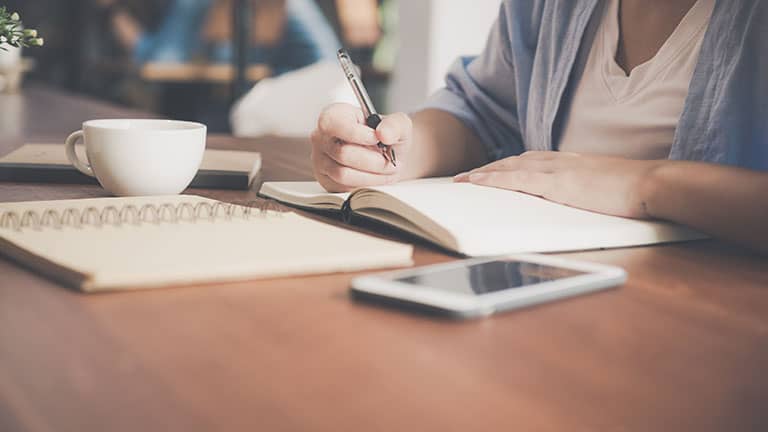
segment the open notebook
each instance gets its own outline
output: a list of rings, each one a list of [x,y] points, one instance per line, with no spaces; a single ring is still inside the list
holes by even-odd
[[[351,193],[328,194],[317,182],[267,182],[262,185],[259,194],[288,204],[311,209],[342,210],[382,222],[416,235],[452,251],[471,256],[478,256],[525,252],[552,252],[633,246],[704,238],[705,236],[688,228],[664,222],[646,221],[603,215],[550,202],[530,195],[465,183],[454,183],[448,178],[418,180],[392,185],[359,189]]]
[[[0,253],[24,265],[83,291],[144,288],[210,282],[317,273],[325,273],[411,265],[412,247],[336,227],[292,213],[222,203],[197,196],[173,196],[128,198],[106,198],[36,202],[0,203]]]

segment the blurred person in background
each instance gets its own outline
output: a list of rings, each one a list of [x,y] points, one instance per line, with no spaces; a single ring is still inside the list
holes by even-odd
[[[203,58],[211,62],[228,63],[232,61],[232,0],[171,0],[156,29],[147,29],[129,8],[121,0],[95,0],[107,15],[114,35],[121,45],[137,63],[155,62],[176,63],[186,63]],[[253,5],[252,37],[249,62],[269,65],[275,75],[312,64],[321,60],[332,60],[340,44],[332,28],[321,11],[313,0],[257,0]]]
[[[338,10],[339,25],[341,29],[341,35],[347,47],[352,48],[362,48],[373,47],[379,40],[381,36],[381,29],[379,24],[378,9],[378,4],[377,0],[335,0],[336,9]]]

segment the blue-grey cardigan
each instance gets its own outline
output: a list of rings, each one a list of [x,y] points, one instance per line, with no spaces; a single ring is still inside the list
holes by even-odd
[[[473,129],[487,147],[489,159],[493,160],[531,150],[556,150],[575,81],[574,75],[593,41],[598,13],[604,2],[600,0],[504,0],[485,49],[479,56],[458,59],[448,74],[445,88],[437,92],[425,106],[451,112]],[[714,162],[768,171],[768,0],[717,0],[672,145],[669,157],[675,159]]]

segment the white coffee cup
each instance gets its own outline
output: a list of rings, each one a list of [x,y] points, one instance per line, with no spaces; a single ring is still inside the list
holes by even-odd
[[[96,178],[105,189],[117,196],[158,195],[178,194],[188,186],[198,171],[205,150],[206,126],[199,123],[169,120],[139,119],[106,119],[85,121],[80,130],[73,133],[66,139],[65,148],[68,159],[79,171]],[[82,138],[84,142],[88,161],[81,161],[75,151],[75,144]]]

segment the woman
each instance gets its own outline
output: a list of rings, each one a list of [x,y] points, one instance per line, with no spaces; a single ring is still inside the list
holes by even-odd
[[[360,111],[348,105],[334,105],[323,111],[313,136],[313,162],[316,178],[327,190],[338,191],[426,176],[456,175],[455,180],[534,194],[553,201],[598,212],[636,218],[660,218],[684,224],[768,252],[768,104],[768,0],[505,0],[484,52],[476,58],[460,59],[449,73],[446,88],[438,92],[423,109],[410,116],[400,113],[386,117],[375,131],[363,126]],[[397,168],[385,162],[375,145],[378,140],[396,146]]]

